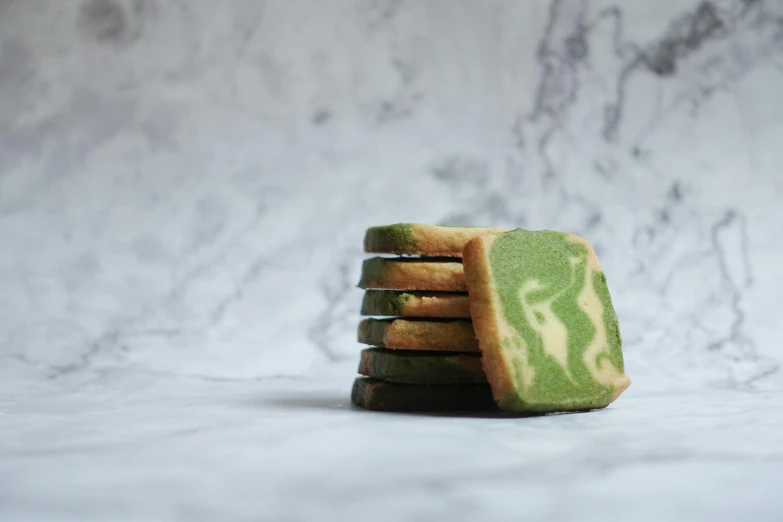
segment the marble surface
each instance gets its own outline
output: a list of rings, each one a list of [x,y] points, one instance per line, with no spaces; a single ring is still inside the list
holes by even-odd
[[[779,305],[783,243],[776,240],[783,219],[783,2],[776,0],[634,1],[302,1],[0,0],[0,520],[164,520],[497,519],[700,518],[780,520],[782,383]],[[360,350],[354,339],[361,293],[357,288],[364,228],[398,221],[564,230],[588,237],[601,258],[621,323],[626,365],[634,384],[611,409],[596,413],[527,419],[387,415],[351,410],[346,399]]]
[[[111,372],[97,378],[27,388],[0,399],[4,413],[0,444],[0,520],[148,521],[167,520],[309,521],[314,520],[553,520],[738,520],[779,521],[783,508],[780,485],[783,474],[783,392],[770,392],[631,389],[609,409],[596,412],[529,418],[512,418],[374,413],[351,407],[346,388],[356,368],[338,365],[317,380],[286,378],[234,381],[138,376]]]

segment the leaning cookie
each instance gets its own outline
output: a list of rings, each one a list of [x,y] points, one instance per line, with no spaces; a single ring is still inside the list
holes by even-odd
[[[364,261],[358,287],[366,289],[384,289],[463,292],[467,291],[467,284],[465,280],[462,264],[455,260],[432,259],[388,258],[374,257]]]
[[[486,383],[487,379],[483,371],[480,354],[474,353],[430,352],[403,350],[391,350],[380,348],[370,348],[362,350],[358,373],[365,376],[392,382],[425,385],[463,384]]]
[[[519,229],[507,233],[476,238],[466,245],[463,260],[470,293],[471,316],[481,347],[483,366],[500,409],[521,412],[545,412],[602,409],[616,399],[631,383],[625,374],[618,320],[613,307],[605,277],[591,245],[584,239],[574,235],[548,231],[527,231]]]
[[[426,317],[449,318],[470,318],[469,299],[467,294],[438,292],[411,292],[384,290],[366,290],[361,308],[361,315],[370,316]]]
[[[463,249],[466,243],[475,237],[486,234],[506,232],[506,229],[494,228],[456,227],[409,223],[400,223],[392,225],[371,227],[367,229],[364,240],[364,252],[373,253],[406,254],[430,256],[461,257]]]
[[[354,404],[365,409],[380,411],[401,412],[428,411],[477,411],[496,410],[490,387],[486,384],[471,384],[426,386],[407,384],[391,383],[369,378],[359,378],[355,379],[350,397]]]
[[[460,320],[420,320],[398,319],[388,320],[366,319],[360,322],[358,330],[358,342],[381,347],[397,349],[437,351],[478,352],[479,346],[470,321]]]

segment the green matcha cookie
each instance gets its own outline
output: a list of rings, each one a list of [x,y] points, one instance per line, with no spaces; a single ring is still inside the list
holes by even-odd
[[[468,294],[433,292],[405,292],[385,290],[366,290],[362,304],[361,314],[367,316],[435,317],[442,318],[470,318]]]
[[[506,229],[492,228],[452,227],[422,224],[401,223],[387,226],[378,226],[367,229],[364,241],[365,252],[374,253],[407,254],[431,256],[462,257],[462,251],[466,243],[473,238],[485,234],[506,232]]]
[[[397,349],[436,351],[479,352],[479,346],[470,321],[460,320],[421,320],[399,319],[388,320],[366,319],[360,322],[358,333],[358,342],[381,347]]]
[[[381,348],[371,348],[362,350],[358,373],[366,376],[391,382],[426,385],[486,383],[487,380],[482,368],[481,357],[478,353],[425,352],[402,350],[389,350]]]
[[[603,271],[591,246],[585,239],[574,235],[548,231],[528,231],[517,229],[507,233],[476,238],[466,245],[463,262],[470,293],[471,314],[483,357],[483,366],[500,409],[521,412],[549,412],[603,408],[616,399],[631,383],[625,374],[618,320],[613,307]]]
[[[417,411],[477,411],[496,410],[490,387],[486,384],[437,385],[431,386],[391,383],[369,378],[357,378],[354,382],[351,394],[351,399],[354,404],[366,409],[380,411],[412,412]]]
[[[431,259],[422,260],[407,258],[388,258],[374,257],[364,261],[360,281],[358,287],[366,289],[384,289],[467,292],[467,286],[464,276],[462,263],[453,260]]]

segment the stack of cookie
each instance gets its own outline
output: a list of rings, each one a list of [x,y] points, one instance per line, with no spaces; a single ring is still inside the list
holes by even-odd
[[[624,366],[618,318],[613,307],[606,279],[591,244],[584,238],[563,232],[446,227],[412,224],[372,227],[365,235],[365,252],[395,255],[399,257],[375,257],[365,260],[359,285],[366,290],[361,315],[374,316],[359,323],[358,341],[374,346],[362,351],[359,373],[352,390],[352,402],[367,409],[396,411],[500,409],[525,414],[591,410],[609,406],[630,384]]]
[[[371,257],[364,262],[359,287],[366,289],[360,314],[372,317],[361,321],[358,331],[358,341],[374,347],[362,350],[358,372],[364,377],[356,378],[352,392],[352,402],[367,409],[393,411],[488,409],[494,408],[492,393],[483,370],[479,348],[470,317],[468,290],[461,258],[464,245],[478,235],[503,232],[503,229],[448,227],[418,224],[398,224],[368,228],[364,242],[365,253],[392,254],[399,257]]]

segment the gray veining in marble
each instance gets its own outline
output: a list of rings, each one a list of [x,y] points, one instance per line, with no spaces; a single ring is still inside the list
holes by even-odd
[[[0,520],[257,520],[376,519],[643,519],[781,520],[782,361],[780,319],[783,200],[783,3],[777,0],[665,1],[319,1],[0,0]],[[355,330],[361,293],[357,288],[363,230],[369,225],[408,221],[567,230],[588,237],[601,258],[620,319],[631,389],[606,412],[520,420],[370,414],[350,408],[346,400],[358,355]]]

